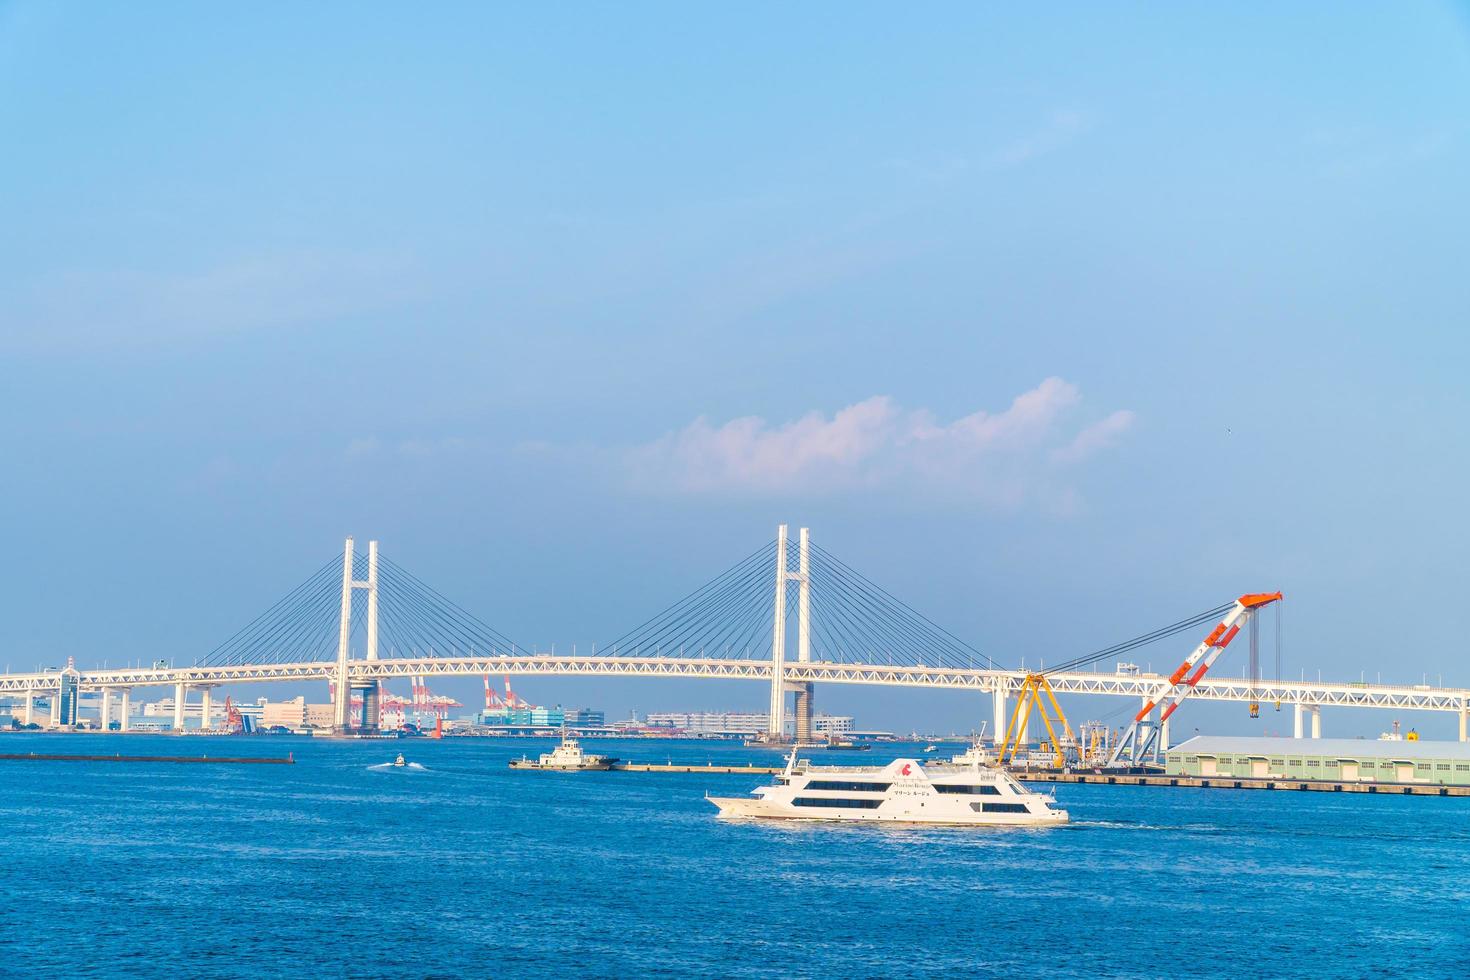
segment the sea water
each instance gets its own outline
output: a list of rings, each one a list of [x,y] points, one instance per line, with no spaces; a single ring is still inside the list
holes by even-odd
[[[763,775],[509,771],[509,759],[549,750],[554,741],[458,739],[350,742],[301,738],[3,735],[0,752],[295,756],[294,766],[0,761],[0,969],[12,976],[886,977],[891,976],[1463,976],[1470,972],[1470,798],[1074,785],[1050,786],[1074,823],[1055,829],[915,829],[719,821],[703,796],[742,794],[770,779]],[[777,754],[722,743],[596,740],[587,749],[635,761],[773,765]],[[866,753],[811,753],[822,764],[878,764],[921,747],[888,746]],[[386,767],[400,750],[420,769]]]

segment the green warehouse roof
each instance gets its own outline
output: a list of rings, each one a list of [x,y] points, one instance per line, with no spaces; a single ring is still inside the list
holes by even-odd
[[[1355,739],[1323,739],[1233,736],[1196,736],[1169,749],[1169,754],[1181,753],[1199,755],[1251,755],[1274,756],[1291,755],[1353,759],[1370,758],[1454,760],[1470,760],[1470,743],[1443,741]]]

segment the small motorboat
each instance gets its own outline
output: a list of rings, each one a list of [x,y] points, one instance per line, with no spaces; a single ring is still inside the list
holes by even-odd
[[[925,747],[923,751],[926,753],[932,753],[937,752],[938,746],[934,744],[930,744]]]
[[[395,767],[406,767],[407,764],[402,753],[400,752],[392,764]]]

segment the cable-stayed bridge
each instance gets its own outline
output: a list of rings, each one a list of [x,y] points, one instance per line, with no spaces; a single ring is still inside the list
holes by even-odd
[[[770,734],[780,737],[791,715],[798,740],[810,738],[816,684],[834,683],[977,691],[992,696],[993,733],[1005,732],[1008,700],[1021,688],[1029,671],[1005,666],[949,632],[812,541],[805,528],[792,543],[783,525],[775,539],[643,623],[582,656],[525,648],[380,553],[374,541],[363,554],[349,537],[342,552],[217,648],[186,667],[158,662],[151,666],[50,670],[0,675],[0,695],[21,696],[23,720],[31,723],[35,698],[50,700],[50,723],[74,721],[77,692],[100,693],[104,728],[116,697],[124,727],[133,688],[174,687],[175,730],[181,730],[187,699],[196,693],[208,718],[213,688],[238,683],[324,681],[331,685],[337,728],[344,731],[376,729],[381,682],[392,678],[490,674],[670,677],[756,681],[770,686]],[[1199,678],[1190,695],[1204,700],[1293,705],[1296,735],[1320,737],[1322,706],[1437,711],[1456,714],[1462,742],[1470,724],[1470,689],[1229,678]],[[1059,694],[1102,695],[1138,699],[1123,706],[1154,703],[1170,686],[1170,677],[1133,670],[1108,672],[1105,668],[1142,646],[1179,637],[1185,647],[1234,603],[1227,603],[1123,642],[1066,660],[1045,672],[1050,685]],[[1151,720],[1167,745],[1168,720]]]

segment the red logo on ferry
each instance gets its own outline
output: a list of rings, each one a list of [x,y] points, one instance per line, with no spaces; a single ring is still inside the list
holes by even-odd
[[[911,765],[907,763],[900,769],[900,774],[906,776],[911,775]]]

